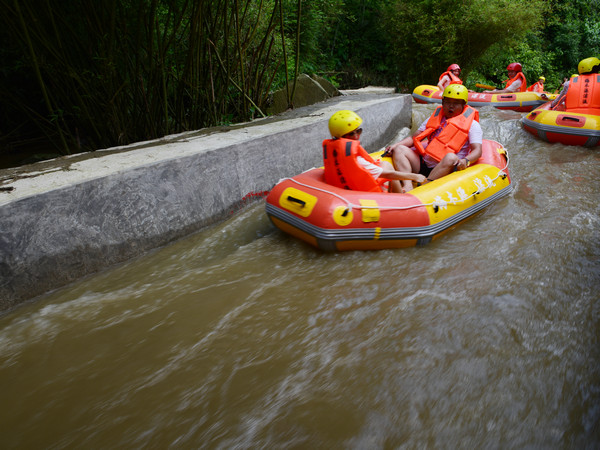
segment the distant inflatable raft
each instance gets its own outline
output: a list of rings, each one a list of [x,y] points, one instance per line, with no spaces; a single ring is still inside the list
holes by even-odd
[[[479,212],[493,202],[509,194],[513,190],[508,170],[508,156],[502,145],[494,141],[484,140],[482,157],[467,169],[453,173],[402,194],[345,190],[325,183],[323,167],[312,169],[294,177],[282,180],[271,190],[266,200],[266,214],[277,228],[318,248],[328,251],[360,250],[398,248],[425,244]]]
[[[546,98],[542,97],[542,93],[531,92],[504,93],[500,94],[484,93],[468,92],[468,105],[475,107],[480,107],[490,105],[499,109],[512,110],[520,112],[528,112],[537,107],[556,97],[556,94],[544,93]],[[436,86],[428,85],[420,85],[415,88],[412,94],[414,100],[418,103],[436,103],[441,104],[443,92]]]
[[[569,111],[558,111],[550,109],[551,102],[547,102],[530,113],[522,119],[523,128],[530,133],[542,140],[553,143],[561,143],[567,145],[591,147],[595,147],[600,145],[600,110],[596,109]]]

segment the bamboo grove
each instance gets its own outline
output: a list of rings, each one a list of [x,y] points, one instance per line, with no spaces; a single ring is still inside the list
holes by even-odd
[[[3,3],[3,22],[10,27],[4,33],[15,38],[12,47],[3,51],[23,52],[18,64],[27,65],[31,70],[18,72],[32,78],[30,85],[15,79],[13,86],[37,86],[41,102],[28,98],[31,92],[3,87],[2,100],[11,104],[52,141],[58,143],[64,153],[133,142],[217,124],[230,120],[247,120],[263,113],[261,109],[277,75],[282,73],[280,66],[287,64],[284,19],[281,0],[225,0],[203,1],[179,0],[81,0],[65,2],[17,0]]]

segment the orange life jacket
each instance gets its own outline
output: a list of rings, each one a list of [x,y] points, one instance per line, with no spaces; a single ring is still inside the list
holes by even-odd
[[[357,162],[357,156],[361,156],[370,163],[377,164],[373,159],[360,145],[359,141],[341,138],[335,139],[327,139],[323,141],[323,153],[325,176],[326,183],[345,189],[354,190],[382,192],[381,185],[387,181],[386,179],[374,179],[370,172]]]
[[[521,81],[520,92],[525,92],[527,87],[527,84],[526,79],[523,73],[518,71],[516,76],[511,79],[505,80],[503,81],[506,83],[504,89],[506,89],[518,79],[522,80]]]
[[[600,74],[591,74],[589,75],[581,75],[571,78],[567,92],[565,102],[567,110],[595,108],[600,108]]]
[[[450,71],[445,71],[447,72],[442,73],[439,78],[439,82],[445,75],[448,75],[451,81],[450,81],[449,85],[452,84],[463,84],[462,80]]]
[[[539,81],[535,83],[528,88],[527,87],[527,91],[534,92],[540,92],[540,93],[544,91],[544,83]]]
[[[439,162],[446,154],[451,152],[456,154],[460,151],[467,141],[470,128],[473,120],[479,121],[479,115],[478,111],[471,107],[466,105],[461,114],[446,121],[442,126],[442,106],[437,107],[432,116],[428,119],[425,130],[413,138],[414,144],[421,155],[428,155]],[[433,135],[426,148],[421,142]]]

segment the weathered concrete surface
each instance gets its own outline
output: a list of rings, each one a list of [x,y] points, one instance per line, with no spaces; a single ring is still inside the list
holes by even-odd
[[[279,180],[321,164],[321,141],[328,136],[327,122],[331,114],[339,109],[355,109],[364,120],[362,142],[367,150],[375,150],[390,142],[401,128],[411,126],[411,96],[387,94],[346,95],[266,119],[236,126],[204,130],[133,145],[67,157],[19,168],[0,170],[0,310],[4,310],[77,279],[171,242],[228,216],[249,194],[269,191]]]

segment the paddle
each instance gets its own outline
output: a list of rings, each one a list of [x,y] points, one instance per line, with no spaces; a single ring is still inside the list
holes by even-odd
[[[475,86],[479,88],[483,88],[486,89],[491,90],[498,89],[494,86],[484,84],[476,83]]]

